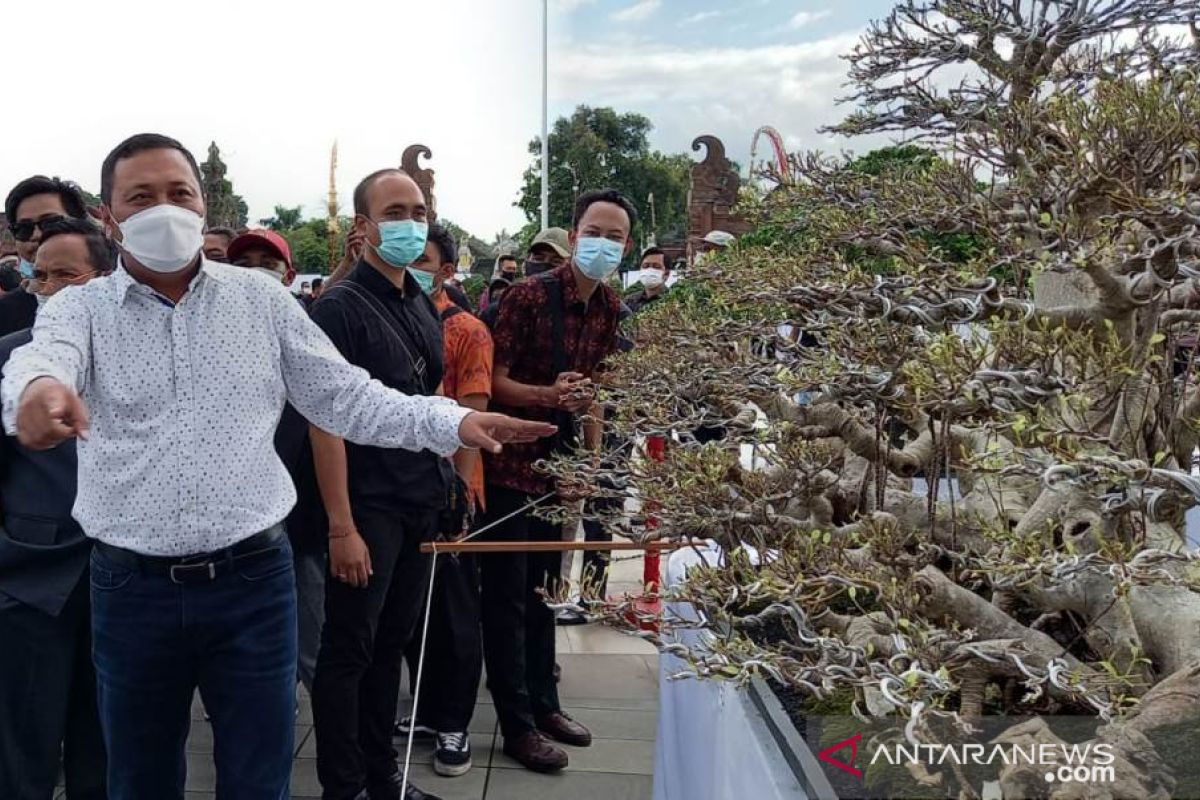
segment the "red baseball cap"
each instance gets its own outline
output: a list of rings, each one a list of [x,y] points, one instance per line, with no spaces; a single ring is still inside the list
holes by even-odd
[[[231,263],[247,250],[258,247],[274,251],[277,256],[284,260],[289,270],[292,268],[292,262],[289,245],[284,237],[277,232],[267,229],[254,229],[240,235],[231,242],[227,251],[227,257]]]

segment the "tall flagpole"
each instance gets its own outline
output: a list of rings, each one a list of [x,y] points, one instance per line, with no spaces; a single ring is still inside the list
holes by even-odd
[[[541,154],[541,229],[549,228],[549,184],[548,115],[548,0],[543,0],[543,42],[542,121]]]

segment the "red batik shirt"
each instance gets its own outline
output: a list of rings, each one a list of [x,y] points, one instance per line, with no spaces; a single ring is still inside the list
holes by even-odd
[[[556,381],[551,316],[548,309],[549,295],[543,279],[531,277],[506,290],[493,332],[495,367],[508,366],[508,378],[523,384],[549,386]],[[617,329],[620,301],[616,293],[606,285],[600,284],[586,303],[580,298],[572,267],[569,263],[547,274],[556,277],[562,287],[564,344],[567,357],[567,369],[595,380],[602,363],[617,350]],[[554,444],[553,438],[531,443],[505,445],[499,456],[485,453],[486,483],[539,496],[548,493],[553,487],[549,478],[533,469],[534,463],[551,455]],[[529,420],[554,422],[555,411],[548,408],[516,408],[493,401],[490,410]]]

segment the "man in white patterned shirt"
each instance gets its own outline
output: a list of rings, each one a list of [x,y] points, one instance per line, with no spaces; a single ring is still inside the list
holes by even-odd
[[[0,387],[5,428],[29,447],[46,448],[78,436],[79,485],[74,515],[96,544],[91,567],[94,647],[101,717],[109,758],[109,797],[115,800],[182,798],[190,700],[197,685],[212,718],[218,791],[227,800],[287,798],[292,754],[296,640],[296,607],[291,555],[279,524],[295,501],[295,491],[273,447],[273,433],[286,400],[318,426],[353,442],[450,454],[462,446],[499,450],[501,443],[535,440],[552,428],[465,409],[446,399],[405,396],[384,386],[344,360],[283,287],[254,272],[208,261],[201,254],[205,207],[195,158],[174,139],[142,133],[118,145],[102,164],[101,189],[105,227],[122,252],[120,270],[58,295],[41,308],[30,344],[13,352]]]

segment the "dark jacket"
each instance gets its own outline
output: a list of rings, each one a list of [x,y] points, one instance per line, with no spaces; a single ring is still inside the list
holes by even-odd
[[[34,295],[22,289],[17,289],[0,296],[0,337],[31,328],[33,325],[37,309],[37,301]]]
[[[91,542],[71,515],[77,488],[77,468],[75,443],[72,439],[50,450],[37,451],[26,449],[15,437],[1,436],[0,441],[0,608],[13,600],[33,607],[53,616],[58,615],[80,579],[84,577],[91,550]],[[31,331],[27,329],[0,338],[0,370],[13,351],[31,340]]]

